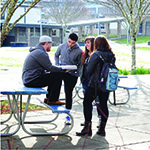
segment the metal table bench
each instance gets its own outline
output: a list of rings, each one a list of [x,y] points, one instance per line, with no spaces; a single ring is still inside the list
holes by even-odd
[[[16,88],[6,88],[0,89],[0,94],[7,95],[8,100],[10,109],[10,114],[8,118],[2,121],[1,122],[2,125],[8,122],[12,117],[14,114],[14,117],[17,121],[17,127],[14,132],[9,133],[9,129],[6,130],[5,133],[1,133],[1,136],[11,136],[18,132],[21,126],[22,126],[22,129],[27,133],[31,135],[60,135],[68,133],[72,128],[73,126],[73,118],[72,116],[66,108],[62,106],[50,105],[48,105],[41,101],[40,102],[46,107],[54,113],[56,113],[55,117],[53,119],[44,121],[25,121],[26,115],[28,109],[29,103],[30,105],[31,96],[34,95],[47,94],[47,91],[41,88],[33,88],[23,87],[20,87]],[[71,125],[66,129],[68,130],[63,130],[60,132],[31,132],[26,129],[25,124],[35,124],[48,123],[53,121],[57,119],[59,113],[64,113],[68,115],[69,116],[71,121]],[[23,95],[26,95],[27,97],[27,103],[24,111],[22,114],[22,103]],[[20,103],[20,109],[19,111],[18,106],[17,104],[19,99]],[[11,104],[11,100],[10,96],[12,96],[13,105]],[[9,127],[7,124],[5,128]]]
[[[109,98],[109,103],[113,105],[117,105],[124,104],[128,103],[128,102],[130,99],[130,94],[129,90],[133,90],[137,89],[137,87],[133,87],[119,86],[118,84],[118,89],[116,91],[109,93],[111,94],[113,98],[111,100],[111,95]],[[82,85],[76,85],[75,88],[75,93],[73,99],[76,95],[77,96],[81,99],[82,99],[84,98],[83,93],[83,89]],[[124,93],[125,97],[121,97],[125,99],[121,102],[117,102],[118,96],[117,98],[118,94],[118,90],[119,91],[122,90],[121,92]],[[119,79],[126,78],[128,78],[128,76],[119,76]],[[82,95],[81,93],[82,91]],[[120,99],[120,96],[119,97]]]
[[[112,92],[113,96],[113,101],[112,103],[110,96],[109,99],[109,103],[113,105],[117,105],[126,104],[129,102],[130,98],[130,92],[128,91],[133,90],[139,89],[136,87],[132,87],[118,86],[118,89],[117,90]],[[123,102],[117,102],[118,99],[122,99],[120,98],[124,98],[125,99],[121,101]],[[118,92],[119,91],[120,91],[122,92]],[[122,93],[123,95],[120,94]],[[124,91],[121,91],[122,90]],[[124,96],[125,95],[127,96]]]

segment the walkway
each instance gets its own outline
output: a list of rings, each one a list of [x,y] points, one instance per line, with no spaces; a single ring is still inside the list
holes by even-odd
[[[123,80],[127,80],[122,83],[130,86],[130,85],[138,87],[138,90],[131,91],[131,98],[128,104],[125,105],[115,106],[109,104],[109,118],[108,123],[106,129],[106,137],[102,137],[96,134],[97,130],[96,125],[97,127],[98,117],[97,119],[96,109],[94,108],[93,114],[92,125],[93,133],[92,137],[79,137],[75,135],[75,131],[79,131],[83,128],[79,125],[84,121],[82,110],[82,101],[76,97],[75,102],[74,100],[73,108],[71,112],[74,118],[75,124],[73,128],[68,135],[60,136],[35,136],[35,137],[27,135],[21,128],[18,133],[13,136],[9,138],[11,143],[13,138],[14,142],[14,147],[18,146],[19,150],[25,150],[30,149],[37,150],[41,150],[47,145],[46,149],[50,149],[55,150],[55,149],[60,150],[64,149],[65,150],[81,150],[82,148],[86,150],[100,150],[98,149],[107,150],[150,150],[150,108],[149,110],[150,102],[150,75],[138,75],[136,76],[131,76],[127,79],[121,79]],[[15,86],[15,83],[21,82],[21,70],[16,70],[12,68],[12,69],[5,71],[0,70],[0,80],[1,86],[4,84],[10,84]],[[37,119],[42,117],[45,118],[49,117],[48,113],[45,109],[45,111],[41,111],[31,112],[28,113],[28,119]],[[55,125],[59,125],[59,120],[53,124],[49,124],[48,126],[42,125],[36,125],[39,129],[40,130],[46,130],[44,129],[55,130]],[[1,149],[4,150],[8,149],[7,141],[5,137],[1,137]],[[35,130],[35,125],[32,125],[31,126],[31,130]],[[36,97],[31,102],[36,103]],[[62,120],[66,117],[64,116],[59,119]],[[0,96],[0,100],[1,99],[5,98]]]

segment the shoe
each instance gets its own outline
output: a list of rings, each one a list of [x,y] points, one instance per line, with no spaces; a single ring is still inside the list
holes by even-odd
[[[51,105],[65,105],[65,102],[57,101],[55,102],[47,101],[46,104]]]
[[[100,116],[99,119],[98,123],[97,128],[100,128],[101,120]]]
[[[98,128],[97,134],[102,136],[106,136],[105,127],[106,127],[106,123],[105,122],[101,122],[99,129]]]
[[[48,99],[46,98],[44,98],[44,103],[47,103]]]
[[[82,123],[79,125],[84,126],[85,126],[85,123]]]
[[[87,121],[85,121],[84,125],[85,123],[83,130],[82,128],[81,132],[76,132],[76,135],[79,136],[87,135],[88,136],[92,136],[91,122]]]
[[[66,118],[65,125],[71,125],[70,118],[68,115]]]

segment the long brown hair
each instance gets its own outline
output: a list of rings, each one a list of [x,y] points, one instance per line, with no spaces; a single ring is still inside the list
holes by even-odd
[[[94,49],[95,51],[99,49],[109,50],[113,50],[112,49],[109,44],[107,40],[104,36],[100,36],[96,37],[94,44]]]
[[[95,51],[94,50],[94,43],[95,37],[93,36],[89,36],[85,38],[85,44],[87,40],[90,40],[91,44],[91,52]],[[85,62],[85,58],[86,58],[88,54],[88,50],[86,46],[85,47],[84,53],[82,59],[82,64],[86,63]]]

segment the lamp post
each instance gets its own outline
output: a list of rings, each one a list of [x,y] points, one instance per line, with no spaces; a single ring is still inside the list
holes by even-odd
[[[98,23],[98,35],[100,35],[101,31],[101,25],[99,21]],[[102,15],[98,14],[98,19],[103,17],[102,16]]]

